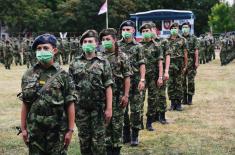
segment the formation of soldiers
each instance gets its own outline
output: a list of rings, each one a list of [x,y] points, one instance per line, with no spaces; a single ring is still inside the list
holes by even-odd
[[[78,135],[80,143],[81,155],[119,155],[123,144],[129,144],[134,147],[139,145],[139,131],[145,129],[150,132],[155,130],[152,124],[158,122],[163,125],[168,123],[165,115],[167,111],[167,95],[171,103],[169,111],[183,111],[182,104],[187,105],[193,104],[193,97],[195,93],[195,77],[200,62],[205,63],[215,59],[213,39],[210,35],[203,36],[199,39],[195,36],[190,34],[191,26],[188,22],[181,25],[177,23],[173,23],[170,28],[170,34],[169,38],[160,38],[157,34],[157,29],[155,23],[145,23],[139,29],[142,35],[142,39],[139,43],[133,38],[136,31],[135,23],[129,20],[123,22],[120,26],[121,39],[118,39],[119,33],[113,28],[103,29],[99,34],[96,30],[88,30],[84,32],[79,40],[74,38],[69,45],[67,40],[56,39],[53,35],[49,34],[39,35],[31,45],[31,41],[26,41],[26,46],[25,50],[35,54],[33,58],[25,52],[26,62],[28,58],[30,67],[22,78],[22,92],[20,97],[23,102],[21,117],[21,128],[24,141],[29,147],[30,154],[65,154],[71,140],[75,122],[78,129]],[[147,111],[146,115],[147,119],[146,124],[143,123],[144,113],[144,100],[147,96]],[[59,64],[67,64],[70,62],[68,73],[60,68]],[[14,47],[7,41],[6,46]],[[5,64],[9,64],[6,60]],[[207,47],[202,49],[203,46]]]
[[[226,65],[230,63],[231,61],[235,59],[235,32],[231,32],[233,33],[228,33],[222,34],[219,38],[219,44],[221,49],[220,56],[221,65]]]
[[[0,63],[4,64],[4,65],[6,69],[10,69],[12,64],[15,63],[16,67],[18,65],[26,65],[28,69],[31,66],[35,65],[37,61],[36,57],[36,53],[32,49],[33,38],[27,38],[21,39],[13,37],[9,38],[0,40]],[[58,45],[59,52],[56,54],[55,59],[59,64],[63,64],[65,65],[72,61],[72,60],[79,52],[79,42],[77,37],[69,37],[71,38],[66,38],[64,39],[58,38],[57,47]]]

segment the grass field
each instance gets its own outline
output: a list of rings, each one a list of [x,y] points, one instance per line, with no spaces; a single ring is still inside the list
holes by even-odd
[[[233,62],[227,66],[221,67],[218,59],[208,64],[200,65],[196,80],[196,94],[194,98],[194,104],[191,106],[184,106],[184,112],[167,112],[167,118],[170,123],[167,125],[153,124],[157,131],[151,132],[144,130],[140,132],[140,146],[133,148],[127,145],[122,150],[122,155],[205,155],[235,155],[235,63]],[[27,150],[20,136],[16,135],[17,131],[14,128],[20,124],[20,112],[21,102],[15,97],[20,90],[20,80],[23,73],[26,69],[26,67],[17,67],[13,66],[11,71],[5,69],[1,64],[0,66],[0,155],[23,155],[27,154]],[[68,155],[79,155],[79,147],[77,134],[75,131]]]

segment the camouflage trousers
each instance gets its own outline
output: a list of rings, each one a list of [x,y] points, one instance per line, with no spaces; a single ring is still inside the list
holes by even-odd
[[[66,155],[67,151],[64,147],[64,138],[66,130],[66,124],[65,120],[60,122],[59,123],[57,119],[58,115],[46,116],[37,115],[34,113],[30,113],[28,116],[27,123],[27,127],[29,134],[29,146],[28,144],[29,151],[29,155]]]
[[[21,58],[21,57],[20,53],[16,53],[15,55],[14,53],[14,60],[16,65],[19,65],[17,64],[22,65]]]
[[[170,100],[177,100],[181,101],[183,98],[183,87],[182,89],[183,77],[182,70],[180,69],[170,68],[169,71],[169,78],[170,76],[168,83],[168,96]]]
[[[130,128],[130,127],[141,130],[142,128],[142,117],[143,113],[144,97],[145,93],[143,92],[139,92],[138,87],[138,85],[139,81],[138,76],[133,76],[135,77],[131,77],[131,85],[129,99],[129,103],[127,107],[126,108],[124,115],[124,128]],[[129,115],[129,108],[130,110],[130,118]]]
[[[3,59],[6,59],[4,60],[5,66],[6,69],[10,69],[10,67],[13,61],[13,56],[7,56]]]
[[[65,134],[61,132],[50,131],[44,132],[46,131],[37,131],[37,133],[33,134],[31,132],[30,137],[30,141],[28,146],[29,150],[29,155],[65,155],[67,154],[67,150],[64,147],[64,136]]]
[[[185,96],[190,95],[194,95],[195,91],[195,77],[197,72],[194,67],[194,65],[190,66],[189,66],[187,70],[187,73],[184,75],[182,76],[184,77],[183,80],[183,86],[184,94]]]
[[[147,113],[146,115],[151,117],[155,116],[156,112],[165,112],[167,107],[166,100],[166,87],[165,82],[163,86],[159,87],[156,86],[156,80],[153,78],[147,76],[146,81],[146,86],[148,90],[148,96],[147,100],[148,104]]]
[[[112,118],[107,128],[106,129],[106,145],[112,147],[121,147],[122,145],[122,131],[124,120],[124,108],[120,105],[122,94],[121,96],[122,92],[121,90],[117,91],[118,90],[113,89],[113,98],[112,111],[113,109],[112,115],[113,113]]]
[[[104,115],[103,111],[96,109],[98,110],[89,110],[82,108],[76,106],[76,125],[78,129],[78,138],[79,136],[81,154],[84,155],[104,155],[106,154],[105,137],[105,132]]]

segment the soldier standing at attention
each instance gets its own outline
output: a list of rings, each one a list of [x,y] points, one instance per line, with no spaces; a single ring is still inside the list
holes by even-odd
[[[131,140],[131,144],[132,146],[136,146],[139,144],[138,139],[139,132],[142,128],[142,117],[143,109],[144,95],[143,91],[145,86],[145,61],[144,57],[143,48],[141,44],[137,43],[133,37],[133,35],[135,31],[135,23],[129,20],[126,20],[128,21],[124,21],[120,26],[120,28],[122,35],[122,39],[118,41],[118,43],[120,50],[124,52],[129,57],[130,63],[131,66],[133,71],[133,75],[131,77],[130,101],[125,111],[124,117],[123,138],[123,143],[129,143]],[[130,119],[128,113],[129,111],[129,105],[130,107]],[[130,131],[131,133],[131,138],[130,135]]]
[[[158,121],[162,124],[166,124],[167,122],[166,117],[165,119],[165,114],[167,110],[166,93],[166,84],[169,79],[169,73],[170,59],[171,49],[169,45],[169,43],[167,39],[163,39],[159,37],[158,38],[156,26],[154,23],[151,23],[152,28],[151,29],[151,30],[153,37],[154,42],[156,46],[160,46],[162,48],[163,54],[163,65],[164,71],[163,84],[161,87],[157,87],[156,102],[156,110],[155,119],[154,117],[153,121]]]
[[[181,29],[182,29],[183,37],[187,40],[188,46],[188,63],[186,73],[184,74],[183,85],[184,96],[183,101],[182,103],[191,105],[192,103],[192,99],[195,92],[195,79],[197,71],[197,69],[199,65],[199,54],[198,50],[199,46],[199,43],[196,36],[192,35],[190,35],[190,23],[183,23]]]
[[[148,96],[147,100],[148,104],[147,113],[147,119],[146,126],[147,130],[151,131],[155,131],[154,130],[152,126],[153,119],[155,115],[157,107],[157,97],[156,99],[157,93],[157,87],[161,87],[163,84],[163,66],[162,62],[163,58],[163,52],[161,46],[156,44],[153,39],[153,34],[152,36],[151,28],[152,28],[150,24],[144,24],[140,27],[140,31],[142,34],[143,38],[141,42],[140,42],[143,46],[144,53],[146,61],[145,60],[146,72],[146,87],[148,90]]]
[[[99,37],[102,42],[102,46],[104,47],[105,51],[102,55],[109,60],[111,67],[113,75],[113,82],[114,80],[113,89],[113,106],[112,104],[113,115],[111,121],[106,130],[106,141],[107,155],[114,155],[112,154],[118,155],[120,154],[120,150],[122,146],[122,130],[124,119],[124,110],[128,103],[130,84],[130,77],[132,74],[132,70],[127,55],[121,51],[119,49],[116,42],[117,40],[117,31],[112,28],[108,28],[110,29],[105,29],[101,31]]]
[[[96,48],[98,44],[98,33],[94,30],[87,30],[82,36],[80,42],[82,46],[83,54],[75,58],[71,64],[69,68],[69,72],[73,78],[76,87],[77,93],[79,97],[75,107],[76,111],[76,124],[78,128],[78,134],[80,142],[80,149],[82,155],[106,155],[105,138],[105,124],[108,125],[112,116],[112,89],[111,85],[113,84],[112,75],[112,71],[108,60],[103,57],[97,55]]]
[[[179,27],[178,23],[173,23],[170,28],[171,35],[170,36],[168,39],[170,46],[172,49],[171,58],[170,63],[171,61],[169,73],[168,92],[169,99],[171,100],[171,106],[170,110],[173,110],[182,111],[181,103],[183,98],[183,86],[182,88],[183,80],[183,74],[186,72],[188,60],[188,54],[187,52],[188,46],[185,38],[184,38],[178,34],[179,32]]]
[[[5,68],[10,70],[10,67],[13,61],[13,49],[11,45],[9,40],[6,40],[6,42],[3,50],[4,60]]]
[[[60,68],[59,64],[53,62],[53,55],[57,52],[56,43],[56,38],[50,34],[44,34],[37,37],[33,42],[32,49],[36,51],[36,55],[38,63],[26,71],[22,78],[21,88],[22,86],[22,94],[21,98],[23,102],[21,113],[21,127],[23,139],[28,147],[30,155],[44,155],[48,154],[59,155],[66,155],[68,145],[70,144],[74,127],[75,112],[74,101],[76,100],[75,91],[75,87],[71,77],[65,71]]]

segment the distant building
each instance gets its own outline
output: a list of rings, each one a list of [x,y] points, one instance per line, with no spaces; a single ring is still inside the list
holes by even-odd
[[[7,32],[7,27],[4,22],[0,21],[0,38],[3,39],[8,38],[9,34]]]

